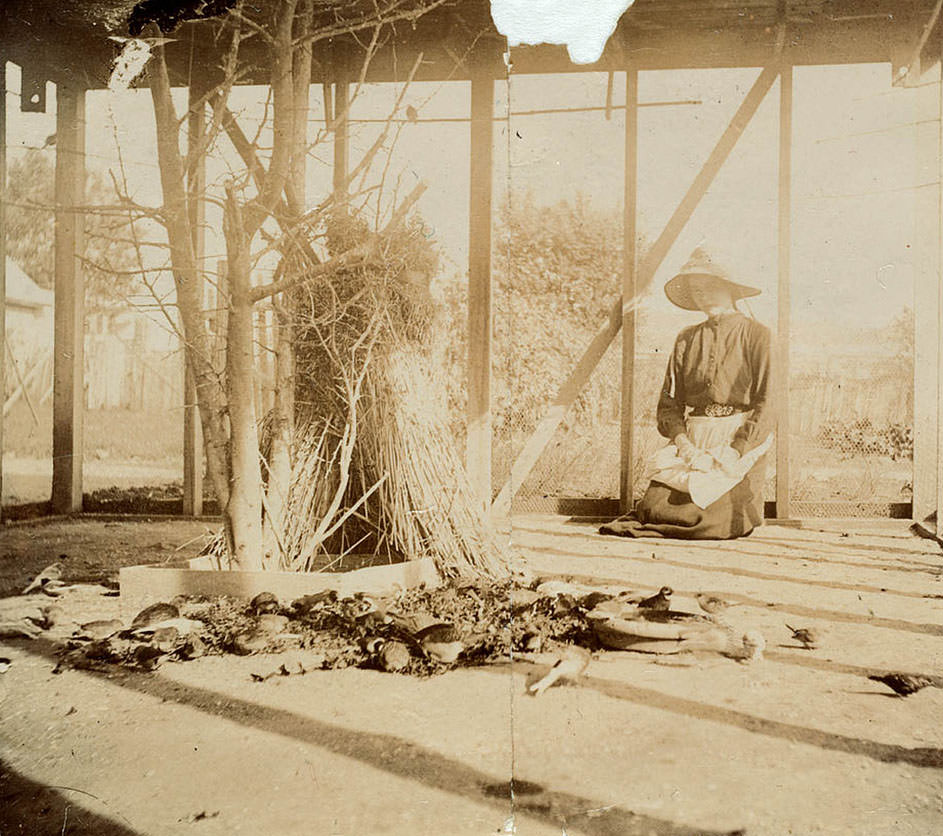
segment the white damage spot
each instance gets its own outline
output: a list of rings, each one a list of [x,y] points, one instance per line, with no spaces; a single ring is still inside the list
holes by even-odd
[[[635,0],[585,0],[578,2],[571,0],[491,0],[491,14],[496,27],[508,40],[509,46],[546,43],[566,45],[571,60],[575,63],[594,63],[599,59],[622,14],[633,4]]]
[[[120,38],[124,45],[121,52],[116,59],[109,79],[108,88],[113,92],[127,90],[143,70],[151,55],[151,47],[145,40],[134,38],[125,40]]]

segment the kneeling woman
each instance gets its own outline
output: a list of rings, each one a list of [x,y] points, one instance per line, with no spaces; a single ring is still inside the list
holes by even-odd
[[[766,453],[772,443],[773,418],[770,403],[770,333],[768,328],[735,310],[736,300],[760,294],[760,290],[732,282],[704,251],[696,250],[681,272],[665,285],[666,296],[678,307],[705,312],[707,319],[680,332],[672,352],[657,410],[658,431],[671,442],[656,454],[650,485],[633,512],[602,527],[600,533],[634,537],[661,537],[687,539],[729,539],[747,535],[762,521]]]

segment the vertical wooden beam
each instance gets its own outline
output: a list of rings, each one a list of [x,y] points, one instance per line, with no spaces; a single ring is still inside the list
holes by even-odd
[[[492,223],[492,164],[494,79],[489,75],[477,70],[471,80],[470,171],[468,340],[466,468],[474,490],[485,508],[491,504],[492,488],[491,365],[492,325],[491,229]]]
[[[81,255],[83,250],[84,216],[74,208],[83,203],[85,174],[85,91],[60,84],[57,88],[56,168],[55,173],[55,301],[52,510],[56,513],[74,513],[82,510],[84,411],[84,282]]]
[[[774,393],[777,411],[776,460],[776,518],[787,519],[791,516],[790,497],[790,453],[789,357],[791,301],[790,296],[791,257],[793,104],[793,67],[784,62],[780,77],[779,154],[778,228],[778,270],[777,301],[778,313],[774,373]]]
[[[938,540],[943,540],[943,31],[937,37],[936,53],[941,57],[941,84],[936,88],[938,99],[937,109],[939,114],[937,150],[937,169],[935,179],[938,183],[937,191],[938,197],[937,227],[934,239],[938,248],[937,259],[937,274],[936,339],[937,353],[936,357],[937,369],[935,414],[937,419],[936,458],[936,495],[935,499],[936,525],[935,529]]]
[[[4,56],[0,54],[0,405],[6,400],[5,364],[6,360],[5,354],[6,338],[5,324],[6,302],[6,236],[5,213],[6,167],[6,145],[7,141],[6,122],[6,62]],[[2,408],[0,408],[0,520],[2,520],[3,472],[3,427],[4,421]]]
[[[195,379],[186,349],[184,355],[183,461],[183,515],[200,516],[203,509],[203,442]],[[200,156],[187,172],[188,214],[195,257],[201,289],[205,255],[205,204],[203,199],[206,186],[206,174],[205,157]],[[198,104],[203,91],[191,85],[188,89],[188,146],[191,151],[197,147],[203,134],[205,117],[203,106]]]
[[[630,67],[626,72],[625,114],[623,256],[623,300],[633,300],[637,292],[637,229],[638,85],[638,70]],[[620,469],[620,507],[623,514],[630,511],[633,503],[635,414],[634,391],[635,361],[636,318],[634,305],[623,305],[622,324],[621,434]]]
[[[333,187],[335,192],[335,199],[340,203],[346,202],[347,194],[347,178],[349,170],[349,122],[348,118],[349,96],[349,82],[342,76],[335,84],[333,125],[334,129]]]
[[[915,207],[914,252],[915,261],[914,294],[914,394],[913,518],[916,523],[924,523],[936,509],[938,500],[938,465],[939,403],[938,399],[939,349],[941,330],[938,310],[941,268],[940,233],[941,191],[939,187],[919,189],[914,192]],[[939,180],[941,152],[940,124],[941,106],[938,86],[926,85],[915,89],[920,116],[916,125],[916,178],[919,183]]]

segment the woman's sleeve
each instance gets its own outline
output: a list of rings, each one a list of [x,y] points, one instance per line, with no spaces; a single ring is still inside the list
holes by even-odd
[[[763,326],[758,326],[753,332],[747,354],[753,370],[753,386],[750,395],[750,402],[752,413],[749,418],[737,432],[731,445],[741,455],[762,443],[775,427],[775,419],[772,401],[772,378],[770,359],[770,330]]]
[[[682,348],[681,336],[679,336],[670,356],[664,382],[658,403],[656,415],[658,432],[664,437],[672,440],[679,434],[686,432],[685,415],[685,403],[682,377],[680,373],[680,356]]]

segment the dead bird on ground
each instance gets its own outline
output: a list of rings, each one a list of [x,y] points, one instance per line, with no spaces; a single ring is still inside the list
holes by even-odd
[[[799,642],[807,650],[815,649],[818,645],[820,641],[820,635],[818,631],[813,628],[803,627],[797,629],[787,624],[785,626],[791,631],[793,639]]]
[[[567,679],[574,682],[584,673],[592,658],[590,652],[583,648],[575,645],[565,646],[561,653],[560,657],[544,677],[530,686],[529,692],[535,696],[539,696],[556,682],[563,679]]]
[[[901,673],[890,673],[881,675],[868,675],[869,680],[883,683],[893,690],[900,697],[907,697],[929,686],[940,687],[940,683],[930,677],[922,675],[912,675]]]
[[[740,605],[737,603],[728,601],[718,596],[702,593],[698,593],[695,597],[698,604],[703,611],[712,615],[716,615],[721,613],[732,607]]]

